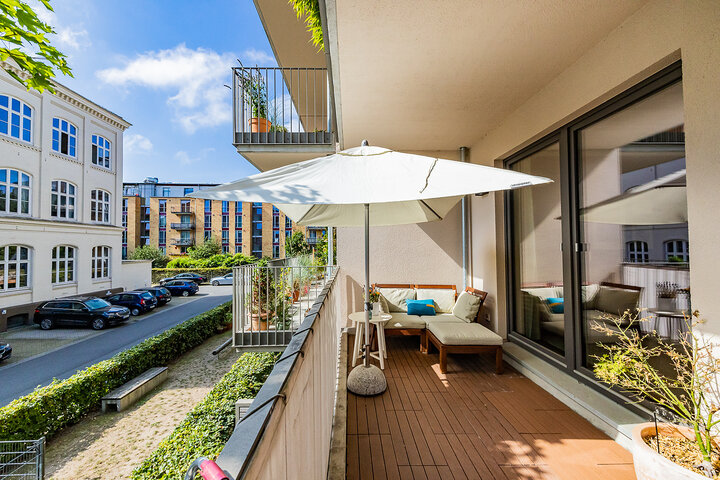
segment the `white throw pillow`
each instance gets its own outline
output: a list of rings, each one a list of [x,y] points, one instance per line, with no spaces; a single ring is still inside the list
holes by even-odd
[[[475,321],[478,312],[481,305],[481,300],[480,298],[465,291],[463,291],[459,296],[452,310],[452,314],[466,322],[471,323]]]
[[[411,299],[415,299],[415,290],[411,288],[377,288],[377,290],[387,301],[389,309],[389,313],[396,312],[407,312],[406,300]]]
[[[450,313],[456,301],[455,294],[456,293],[454,289],[442,288],[418,288],[416,291],[416,299],[433,299],[435,303],[436,312],[441,313]]]

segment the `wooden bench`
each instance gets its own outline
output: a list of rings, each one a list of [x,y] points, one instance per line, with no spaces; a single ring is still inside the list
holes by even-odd
[[[167,367],[155,367],[149,369],[142,374],[110,392],[101,399],[102,413],[108,412],[108,406],[113,405],[118,412],[121,411],[134,403],[144,395],[168,378]]]

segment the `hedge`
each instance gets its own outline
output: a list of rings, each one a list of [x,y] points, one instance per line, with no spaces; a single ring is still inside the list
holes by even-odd
[[[99,407],[101,397],[152,367],[164,366],[217,333],[218,329],[230,323],[231,301],[222,305],[190,319],[106,360],[82,370],[65,380],[54,380],[50,385],[40,388],[0,409],[0,440],[32,439],[53,435],[66,426],[76,423],[86,414]]]
[[[195,459],[202,456],[215,459],[231,436],[235,425],[234,410],[235,401],[239,398],[254,398],[271,371],[278,353],[246,353],[241,356],[230,371],[188,415],[143,463],[132,472],[131,480],[182,479],[186,471]]]
[[[196,273],[208,279],[208,282],[212,277],[222,276],[228,273],[232,272],[232,267],[219,267],[215,268],[152,268],[152,283],[158,283],[160,279],[174,276],[180,273]]]

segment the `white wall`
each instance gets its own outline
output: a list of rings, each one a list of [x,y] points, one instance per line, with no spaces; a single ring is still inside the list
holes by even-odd
[[[132,290],[143,287],[151,286],[152,266],[152,260],[123,260],[121,266],[120,273],[117,280],[117,286],[121,287],[125,290]]]

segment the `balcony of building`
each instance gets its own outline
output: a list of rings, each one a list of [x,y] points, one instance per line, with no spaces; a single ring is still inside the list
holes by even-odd
[[[180,215],[192,215],[193,213],[192,209],[191,209],[187,207],[174,207],[169,211],[173,214]]]
[[[180,223],[171,223],[170,225],[172,229],[180,231],[194,230],[195,228],[195,223],[193,222],[182,222]]]
[[[192,246],[196,243],[194,238],[174,238],[171,242],[172,245],[179,246]]]

